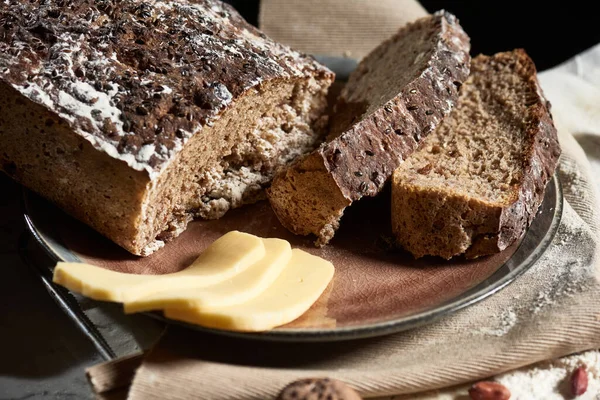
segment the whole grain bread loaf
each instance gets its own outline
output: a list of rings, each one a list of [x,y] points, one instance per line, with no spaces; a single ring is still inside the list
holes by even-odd
[[[471,258],[485,255],[503,250],[522,236],[532,221],[542,200],[546,185],[553,175],[560,153],[560,149],[549,108],[538,82],[534,63],[522,49],[490,56],[477,56],[471,64],[471,75],[463,86],[457,106],[438,128],[424,141],[423,146],[395,171],[392,180],[392,226],[398,243],[417,257],[432,255],[448,258],[464,253]]]
[[[270,203],[282,224],[296,234],[304,235],[313,234],[317,236],[317,245],[324,245],[333,237],[346,207],[364,196],[375,196],[382,188],[394,170],[417,146],[421,139],[434,129],[452,108],[458,96],[458,90],[470,71],[469,40],[454,16],[442,11],[405,26],[366,57],[351,75],[337,102],[327,142],[309,155],[301,158],[290,167],[277,174],[268,192]]]
[[[0,1],[0,169],[47,198],[134,254],[147,256],[182,231],[193,217],[217,218],[229,209],[261,198],[276,169],[315,148],[324,132],[326,92],[334,77],[331,72],[308,57],[276,43],[245,22],[231,7],[217,0],[27,0]]]

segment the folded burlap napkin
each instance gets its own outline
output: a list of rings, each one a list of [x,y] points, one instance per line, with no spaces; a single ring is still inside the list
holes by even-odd
[[[600,347],[600,271],[597,247],[600,219],[596,193],[600,168],[600,45],[564,65],[541,74],[542,87],[553,104],[553,112],[563,150],[558,170],[565,198],[564,214],[557,234],[550,248],[534,266],[501,292],[473,306],[425,327],[386,337],[335,343],[268,343],[220,337],[171,327],[159,343],[144,359],[139,368],[130,359],[127,369],[117,362],[90,369],[88,373],[95,389],[106,392],[118,385],[111,382],[133,377],[128,399],[270,399],[290,381],[303,377],[326,376],[340,379],[355,387],[365,398],[419,392],[481,379],[540,361]],[[371,36],[380,20],[371,16],[374,8],[387,6],[385,22],[397,29],[405,15],[400,7],[419,8],[407,1],[372,2],[368,1],[326,0],[314,1],[264,0],[260,19],[269,34],[304,50],[322,54],[333,53],[317,39],[318,32],[330,39],[333,26],[344,27],[347,37],[338,36],[335,49],[349,49],[360,56],[383,38]],[[297,38],[307,31],[304,20],[320,26],[311,38]],[[318,17],[327,10],[342,10],[337,14]],[[600,382],[600,365],[592,373]],[[513,398],[551,398],[525,395]],[[355,14],[363,16],[359,25],[354,18]],[[577,141],[586,144],[587,155]],[[368,41],[361,42],[362,35],[367,33]],[[397,22],[389,22],[394,14]],[[558,388],[548,387],[549,393]]]

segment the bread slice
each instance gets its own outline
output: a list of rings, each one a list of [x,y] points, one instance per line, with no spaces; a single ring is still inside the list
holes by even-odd
[[[533,219],[542,200],[545,187],[553,174],[560,154],[560,149],[549,108],[538,83],[534,63],[522,49],[491,56],[477,56],[471,64],[471,75],[462,88],[458,104],[440,126],[424,141],[423,146],[394,172],[392,182],[392,225],[397,242],[416,257],[427,255],[441,256],[448,259],[464,252],[469,259],[503,250],[522,236]]]
[[[454,16],[446,12],[438,12],[406,26],[368,55],[352,74],[336,105],[328,141],[309,155],[296,162],[289,168],[277,174],[268,192],[270,203],[282,224],[296,234],[304,235],[313,234],[317,236],[317,245],[324,245],[333,237],[346,207],[364,196],[375,196],[404,158],[415,150],[420,140],[436,127],[452,108],[458,96],[458,91],[469,72],[469,40]]]
[[[335,75],[312,59],[275,42],[244,21],[232,7],[217,0],[150,2],[139,0],[105,1],[73,0],[67,1],[7,0],[0,3],[0,169],[136,255],[148,255],[182,232],[193,217],[218,218],[230,209],[265,197],[263,188],[269,184],[277,168],[314,149],[322,141],[325,128],[326,93]]]

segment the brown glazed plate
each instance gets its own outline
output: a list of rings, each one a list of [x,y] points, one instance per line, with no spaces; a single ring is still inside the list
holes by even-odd
[[[135,257],[33,193],[24,191],[25,219],[30,230],[39,243],[57,260],[90,263],[121,272],[151,274],[169,273],[185,268],[214,240],[231,230],[238,230],[264,237],[276,237],[288,240],[292,245],[331,261],[337,269],[333,281],[315,305],[296,321],[265,333],[239,333],[209,329],[182,323],[190,328],[230,335],[240,335],[264,340],[323,341],[351,339],[388,334],[423,325],[475,303],[499,291],[535,263],[548,247],[558,227],[562,213],[562,194],[557,176],[548,183],[544,200],[536,218],[522,240],[498,254],[473,260],[460,257],[451,261],[430,257],[415,260],[408,252],[391,247],[389,193],[384,193],[376,198],[363,200],[347,210],[341,228],[331,244],[321,249],[314,248],[311,238],[294,236],[281,226],[266,201],[231,211],[221,220],[192,222],[184,233],[155,254],[145,258]],[[149,313],[156,318],[164,318],[158,313]]]
[[[543,202],[534,221],[522,240],[498,254],[474,260],[467,260],[461,257],[448,261],[433,256],[416,260],[408,253],[392,246],[391,233],[389,193],[383,193],[376,198],[362,200],[347,210],[340,229],[331,244],[321,249],[314,248],[312,238],[294,236],[281,226],[266,201],[231,211],[221,220],[192,222],[184,233],[151,256],[144,258],[135,257],[33,193],[24,190],[25,221],[34,238],[54,259],[73,262],[86,262],[113,270],[130,273],[159,274],[174,272],[187,267],[208,245],[228,231],[238,230],[264,237],[276,237],[288,240],[292,245],[331,261],[336,269],[334,279],[316,304],[296,321],[265,333],[241,333],[210,329],[173,321],[164,321],[214,333],[266,340],[293,341],[327,341],[353,339],[390,334],[423,325],[480,301],[505,287],[537,261],[549,246],[558,228],[562,212],[562,191],[556,174],[548,184]],[[339,80],[331,91],[333,98],[356,65],[354,60],[334,57],[315,57],[335,72]],[[164,319],[160,313],[148,313],[152,317]]]

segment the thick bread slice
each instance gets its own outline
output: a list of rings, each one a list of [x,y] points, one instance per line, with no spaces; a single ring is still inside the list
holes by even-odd
[[[326,143],[276,176],[268,193],[271,204],[281,223],[294,233],[304,235],[313,234],[318,237],[317,245],[325,245],[334,235],[345,208],[364,196],[375,196],[404,158],[415,150],[420,140],[436,127],[452,108],[458,96],[458,89],[469,74],[469,40],[454,16],[445,12],[439,12],[404,27],[365,58],[351,76],[338,101],[332,121],[332,130]]]
[[[549,108],[538,83],[534,63],[522,49],[490,56],[479,56],[472,61],[470,77],[462,88],[458,105],[439,127],[427,139],[421,148],[410,157],[394,173],[392,183],[392,223],[397,242],[417,257],[433,255],[449,258],[464,253],[470,258],[501,251],[521,237],[533,219],[542,200],[545,187],[554,172],[560,153],[560,149]]]

